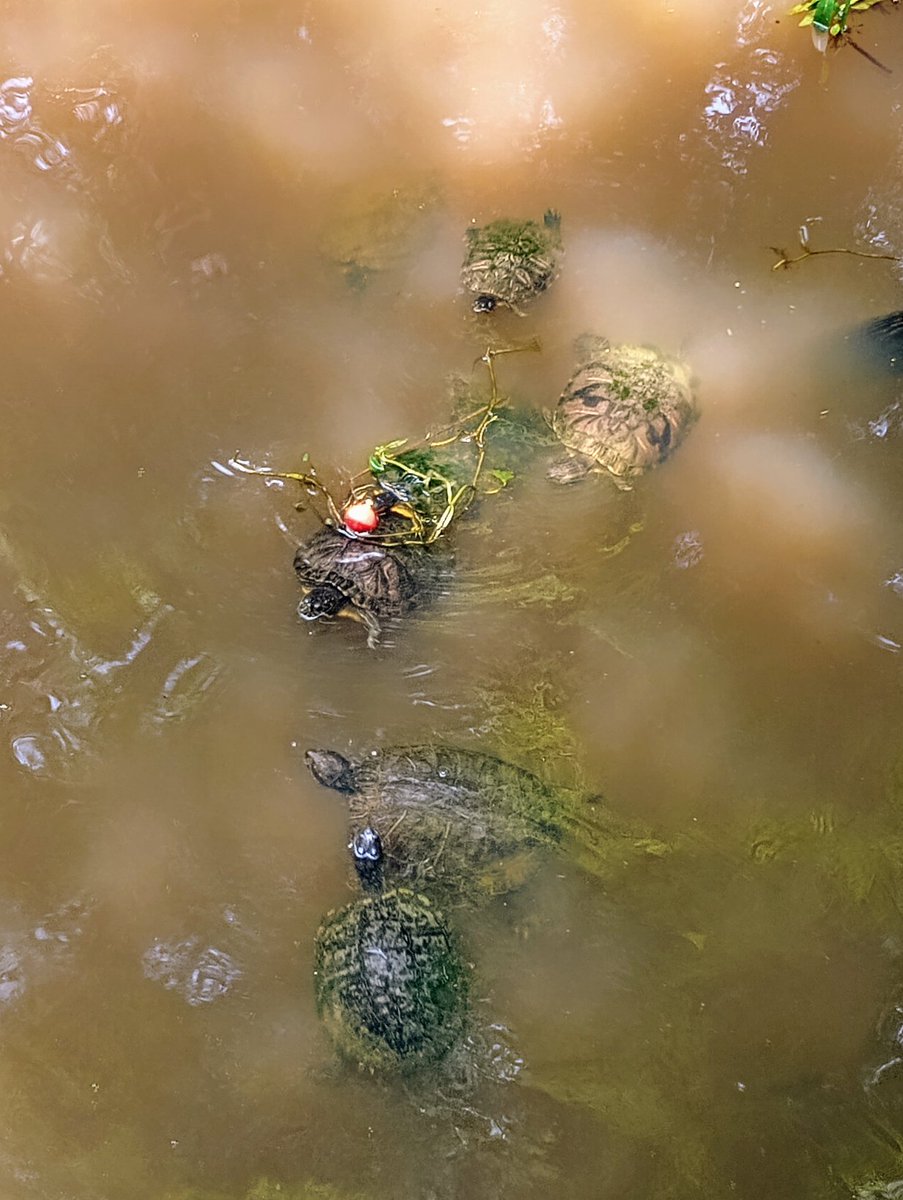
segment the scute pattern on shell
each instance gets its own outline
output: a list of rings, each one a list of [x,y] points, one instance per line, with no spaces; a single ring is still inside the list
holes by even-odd
[[[467,977],[464,963],[444,919],[428,899],[403,888],[364,898],[328,914],[318,932],[316,942],[316,995],[318,1011],[338,1049],[349,1059],[370,1070],[409,1070],[422,1063],[437,1061],[450,1049],[462,1030],[467,1000]]]
[[[617,480],[624,481],[662,462],[677,445],[695,418],[696,408],[688,371],[683,364],[647,347],[618,346],[599,350],[573,374],[550,418],[553,430],[568,449],[587,456]]]
[[[559,219],[557,214],[548,213],[542,225],[534,221],[497,220],[482,228],[467,230],[467,253],[462,268],[462,283],[465,289],[476,295],[487,295],[517,311],[520,306],[547,288],[556,274],[558,253],[560,249]]]
[[[519,886],[537,864],[537,848],[557,843],[563,834],[560,798],[555,791],[527,770],[480,752],[436,745],[403,747],[388,747],[353,764],[355,793],[347,796],[351,835],[370,823],[380,831],[388,874],[395,879],[437,888],[456,901],[478,903]]]
[[[366,540],[350,538],[331,528],[325,528],[297,551],[294,560],[294,568],[303,586],[310,588],[324,584],[332,585],[355,606],[381,616],[399,616],[417,607],[436,581],[429,549],[422,546],[389,546]]]

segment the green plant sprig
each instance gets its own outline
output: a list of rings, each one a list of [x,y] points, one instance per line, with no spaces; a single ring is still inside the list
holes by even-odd
[[[880,4],[884,0],[805,0],[789,10],[790,15],[804,14],[799,24],[801,28],[811,26],[820,32],[826,32],[832,39],[838,39],[848,32],[847,19],[851,11],[860,12]]]
[[[403,461],[393,453],[409,443],[406,438],[377,447],[370,457],[368,466],[371,474],[378,479],[389,467],[418,480],[427,493],[434,484],[444,491],[445,503],[443,510],[435,521],[425,520],[413,505],[402,504],[394,506],[392,511],[407,517],[411,522],[411,529],[361,535],[367,539],[390,544],[432,543],[440,537],[457,517],[465,511],[478,493],[486,457],[486,433],[498,417],[498,409],[507,402],[499,390],[494,360],[504,354],[540,350],[537,338],[523,345],[499,348],[488,347],[474,365],[481,363],[487,367],[490,383],[490,397],[487,403],[448,426],[438,431],[439,436],[427,436],[419,446],[428,449],[439,449],[457,443],[466,442],[476,446],[477,454],[472,477],[469,482],[459,485],[434,468],[422,472],[409,461]],[[510,473],[500,472],[495,475],[499,485],[484,494],[496,494],[510,481]],[[472,428],[467,427],[473,420],[477,424]]]
[[[297,482],[324,502],[327,515],[317,513],[323,524],[343,527],[342,507],[373,494],[373,482],[392,469],[417,481],[426,495],[438,492],[444,506],[437,518],[419,511],[417,505],[399,497],[390,512],[409,521],[409,528],[361,533],[343,528],[343,532],[350,538],[386,545],[433,544],[467,508],[479,492],[486,458],[486,434],[498,417],[498,410],[508,401],[499,390],[494,360],[503,354],[541,350],[538,338],[525,344],[499,348],[488,347],[474,365],[485,364],[489,375],[490,397],[486,404],[417,443],[400,438],[375,447],[369,458],[367,470],[352,478],[349,495],[340,507],[312,468],[311,472],[279,472],[264,468],[245,468],[248,472]],[[468,443],[476,447],[476,458],[471,478],[462,485],[434,466],[423,469],[411,458],[418,449],[429,451],[458,443]],[[483,494],[495,494],[507,485],[513,476],[511,472],[494,471],[497,487],[482,490]]]
[[[848,22],[850,12],[862,12],[883,4],[886,0],[805,0],[789,10],[790,15],[803,15],[798,25],[810,28],[814,45],[823,54],[830,45],[836,48],[846,43],[885,73],[890,74],[891,70],[852,39]],[[889,0],[895,6],[900,0]]]

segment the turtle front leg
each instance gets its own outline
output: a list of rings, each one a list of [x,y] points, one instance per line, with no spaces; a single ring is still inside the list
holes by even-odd
[[[593,460],[587,456],[575,451],[569,451],[568,453],[552,462],[547,469],[548,478],[557,484],[566,485],[585,479],[590,473],[594,466]]]
[[[381,626],[376,616],[372,612],[362,609],[358,611],[359,618],[367,629],[367,647],[374,650],[380,642]]]

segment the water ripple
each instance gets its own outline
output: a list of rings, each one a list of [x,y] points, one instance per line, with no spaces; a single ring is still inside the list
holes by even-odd
[[[189,1005],[195,1007],[212,1003],[228,994],[234,984],[242,975],[242,970],[231,956],[214,946],[203,946],[197,937],[175,942],[157,942],[145,952],[142,958],[143,971],[146,979],[161,983],[164,989],[178,991]]]

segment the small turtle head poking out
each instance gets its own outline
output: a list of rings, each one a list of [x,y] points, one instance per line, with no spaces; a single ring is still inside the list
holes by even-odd
[[[321,618],[334,616],[346,605],[347,599],[338,589],[330,585],[324,584],[312,588],[299,602],[297,610],[299,617],[307,621],[313,621]]]
[[[383,880],[382,870],[383,853],[380,835],[369,825],[354,834],[349,845],[360,882],[366,891],[375,891],[381,888]]]
[[[478,313],[486,313],[494,311],[499,303],[493,295],[486,293],[477,296],[473,302],[472,307],[473,312]]]
[[[347,795],[355,794],[358,789],[356,784],[353,764],[338,752],[319,749],[309,749],[305,755],[305,761],[315,780],[321,785]]]

